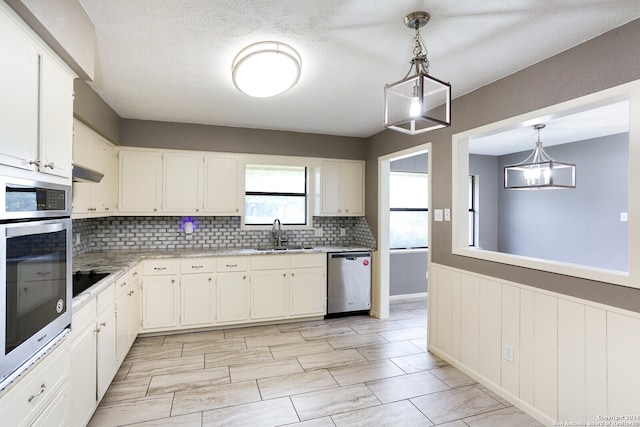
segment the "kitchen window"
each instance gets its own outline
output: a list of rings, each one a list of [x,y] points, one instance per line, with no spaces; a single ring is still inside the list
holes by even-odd
[[[390,171],[390,178],[390,249],[428,248],[428,174],[412,172]]]
[[[299,166],[259,165],[246,165],[245,172],[245,225],[271,225],[277,217],[283,225],[307,225],[307,168]]]

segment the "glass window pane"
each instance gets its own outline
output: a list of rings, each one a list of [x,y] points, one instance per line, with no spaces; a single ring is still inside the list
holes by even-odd
[[[304,194],[306,191],[306,167],[267,165],[247,165],[245,175],[245,191],[250,192],[289,193],[297,193]]]
[[[284,224],[306,224],[306,196],[251,195],[245,195],[245,223],[253,225],[264,224],[272,224],[277,217]]]
[[[390,248],[428,247],[428,211],[390,211]]]
[[[428,174],[407,172],[398,172],[392,171],[390,174],[390,208],[417,208],[428,209]]]

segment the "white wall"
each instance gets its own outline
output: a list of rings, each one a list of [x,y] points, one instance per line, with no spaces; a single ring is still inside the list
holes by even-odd
[[[432,263],[430,274],[429,305],[429,350],[440,356],[545,424],[552,425],[554,421],[604,421],[598,417],[633,415],[640,416],[640,314],[620,309]],[[514,363],[508,362],[502,357],[505,344],[514,345]]]

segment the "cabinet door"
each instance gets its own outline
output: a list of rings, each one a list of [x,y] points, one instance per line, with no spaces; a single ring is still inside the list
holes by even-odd
[[[179,291],[175,276],[159,276],[157,277],[145,277],[142,286],[142,299],[143,303],[142,326],[142,330],[161,329],[170,329],[176,327],[179,322]]]
[[[71,400],[71,386],[66,382],[61,389],[51,402],[31,425],[31,427],[51,427],[56,426],[61,427],[71,425],[70,422]]]
[[[130,298],[127,294],[130,285],[126,284],[126,290],[120,293],[116,300],[116,358],[118,365],[122,362],[128,351],[130,346],[130,309],[129,304]]]
[[[151,151],[131,151],[127,150],[119,152],[119,204],[118,208],[120,212],[146,214],[156,214],[161,212],[162,164],[162,158],[160,153]]]
[[[286,317],[288,313],[287,298],[288,300],[288,276],[286,270],[266,270],[262,271],[253,271],[251,275],[251,319],[258,319],[281,318]]]
[[[216,318],[219,323],[239,322],[248,320],[249,316],[249,285],[246,273],[218,273],[216,279]]]
[[[41,58],[41,124],[39,155],[40,163],[39,170],[45,173],[70,178],[72,173],[73,108],[73,77],[49,55],[43,54]]]
[[[96,332],[95,323],[91,323],[74,341],[71,348],[71,397],[72,401],[71,408],[71,420],[70,425],[75,426],[82,426],[87,424],[91,417],[96,407],[96,360],[97,356],[96,349]]]
[[[141,264],[133,268],[130,275],[131,285],[131,289],[129,293],[131,314],[129,318],[130,324],[129,324],[131,345],[136,340],[141,323],[142,288],[141,290]]]
[[[117,370],[116,347],[116,323],[115,308],[113,304],[103,312],[97,321],[97,401],[101,400],[110,384]]]
[[[343,162],[342,181],[343,207],[343,214],[351,216],[363,216],[365,211],[364,204],[364,164],[361,162]]]
[[[215,322],[215,284],[212,273],[205,275],[185,275],[181,277],[181,325],[186,326],[190,325],[211,324]]]
[[[326,314],[326,281],[325,270],[322,268],[308,268],[306,269],[297,269],[291,271],[290,286],[290,297],[291,301],[290,308],[290,312],[291,316],[317,315],[322,315]]]
[[[341,191],[342,163],[339,161],[324,161],[322,167],[322,192],[321,196],[322,202],[322,214],[327,215],[338,215],[342,214],[342,208],[341,204],[342,196]]]
[[[241,170],[238,159],[233,157],[211,156],[205,156],[204,204],[204,208],[207,213],[222,215],[240,215],[243,204],[243,195],[244,191],[240,174]]]
[[[0,92],[2,99],[0,103],[0,163],[7,165],[28,169],[36,169],[28,163],[37,159],[38,134],[39,96],[39,66],[40,56],[32,42],[22,31],[20,27],[0,9],[0,76]]]
[[[163,187],[164,191],[163,202],[163,211],[166,213],[172,213],[195,214],[200,212],[202,208],[202,180],[203,158],[201,155],[186,153],[165,153],[163,157]]]
[[[92,202],[95,202],[99,211],[105,214],[111,214],[115,211],[117,199],[117,183],[118,161],[115,147],[110,143],[105,141],[101,141],[100,146],[100,150],[102,158],[101,165],[102,169],[100,170],[104,175],[100,183],[95,184],[95,189],[92,196]]]

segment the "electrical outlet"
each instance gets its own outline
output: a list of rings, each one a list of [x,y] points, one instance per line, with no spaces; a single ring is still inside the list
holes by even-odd
[[[434,209],[434,221],[439,222],[443,221],[443,210],[441,209]]]
[[[78,245],[81,243],[81,236],[79,232],[77,234],[76,232],[75,239],[75,244]]]
[[[323,229],[320,227],[319,227],[315,229],[315,236],[318,237],[322,237],[323,235]]]
[[[505,344],[504,349],[504,359],[509,362],[514,363],[514,349],[513,345]]]
[[[340,236],[342,237],[346,236],[346,229],[344,228],[340,228]]]
[[[620,215],[620,221],[623,222],[627,222],[628,220],[628,212],[621,212]]]

